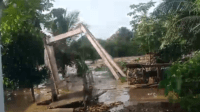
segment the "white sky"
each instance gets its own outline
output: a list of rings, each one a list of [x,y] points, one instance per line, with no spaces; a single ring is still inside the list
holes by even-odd
[[[128,28],[131,29],[131,27],[129,23],[131,19],[127,15],[131,10],[129,6],[133,4],[144,3],[151,1],[149,0],[55,0],[53,9],[54,8],[67,8],[68,11],[80,11],[80,20],[86,23],[90,26],[89,29],[93,34],[96,38],[106,39],[110,37],[111,35],[117,31],[117,29],[123,26]],[[152,1],[157,2],[156,5],[156,6],[163,0],[154,0]],[[153,7],[152,9],[149,11],[153,11]]]

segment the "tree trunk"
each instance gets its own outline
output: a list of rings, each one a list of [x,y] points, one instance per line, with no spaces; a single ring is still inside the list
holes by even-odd
[[[66,67],[63,67],[65,68],[61,70],[62,74],[62,76],[65,80],[66,75],[65,77],[66,73],[65,75],[66,71]]]
[[[31,87],[31,95],[32,93],[33,102],[35,102],[35,98],[33,84]]]
[[[92,97],[92,92],[93,88],[91,87],[90,82],[88,83],[87,75],[89,75],[89,73],[85,73],[83,76],[83,80],[84,92],[84,107],[86,108],[88,104],[89,104]]]
[[[57,90],[59,89],[55,90],[57,88],[55,87],[56,85],[53,80],[53,75],[51,79],[50,78],[51,85],[51,89],[52,97],[51,95],[52,99],[52,102],[59,100],[58,99],[57,93],[55,93],[59,91]]]

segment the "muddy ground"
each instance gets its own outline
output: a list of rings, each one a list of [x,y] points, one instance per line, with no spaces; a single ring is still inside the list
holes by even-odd
[[[167,97],[165,97],[164,93],[164,89],[152,88],[137,88],[134,86],[129,86],[127,82],[123,83],[115,80],[110,72],[103,70],[105,71],[94,71],[92,72],[94,77],[94,85],[93,83],[94,88],[92,92],[93,96],[103,91],[107,91],[105,93],[98,98],[97,103],[102,105],[91,105],[87,108],[89,109],[90,107],[90,112],[101,112],[105,111],[116,112],[181,112],[184,110],[180,110],[180,106],[176,104],[177,105],[172,105],[168,103]],[[6,112],[48,112],[48,106],[44,105],[39,106],[32,102],[32,98],[30,92],[30,90],[26,89],[22,89],[24,90],[9,91],[5,91],[5,106]],[[83,90],[83,87],[82,78],[72,75],[71,75],[67,84],[66,87],[63,88],[59,90],[61,95],[66,95],[71,93],[72,94],[77,92]],[[51,90],[48,88],[42,88],[38,89],[35,89],[35,93],[37,101],[48,99],[51,97],[51,93],[46,93]],[[115,106],[109,107],[107,106],[115,103],[117,102],[121,102],[121,104]],[[75,93],[73,97],[77,97]],[[76,109],[79,107],[74,107],[72,108]],[[105,110],[102,108],[107,108],[108,107],[109,108]],[[63,99],[67,98],[68,97],[63,97]]]

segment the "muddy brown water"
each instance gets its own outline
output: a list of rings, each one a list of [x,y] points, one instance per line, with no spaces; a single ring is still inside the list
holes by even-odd
[[[5,111],[8,112],[23,112],[27,109],[26,108],[33,104],[31,93],[29,89],[18,89],[20,90],[11,91],[13,90],[8,90],[4,92],[4,97],[5,95],[4,99],[5,105]]]
[[[156,88],[145,88],[137,89],[128,87],[128,84],[126,83],[121,83],[120,81],[116,81],[110,73],[105,71],[94,72],[94,79],[95,85],[94,83],[95,90],[93,91],[98,91],[107,90],[107,92],[99,97],[99,102],[104,102],[102,103],[109,104],[115,102],[120,101],[124,103],[125,104],[111,109],[110,110],[111,112],[118,111],[122,109],[131,105],[137,105],[139,101],[140,102],[167,102],[166,96],[165,98],[164,95],[164,90],[159,90]]]
[[[98,102],[104,102],[105,104],[109,104],[115,102],[120,101],[124,103],[125,104],[111,109],[110,111],[116,111],[124,108],[124,106],[134,105],[138,105],[138,101],[166,101],[166,99],[164,98],[159,98],[160,96],[164,97],[164,90],[161,90],[157,91],[157,89],[139,89],[129,88],[126,83],[122,83],[118,81],[116,81],[110,73],[106,71],[99,71],[93,73],[94,79],[94,87],[93,94],[97,94],[105,90],[107,90],[107,92],[100,96],[98,100]],[[24,112],[29,106],[33,104],[31,94],[29,89],[25,89],[21,90],[11,91],[6,91],[4,92],[5,96],[5,108],[7,112]],[[69,89],[71,88],[73,91],[80,90],[82,83],[78,82],[80,81],[75,81],[74,84],[69,84]],[[40,93],[44,93],[46,92],[43,88],[40,92]],[[37,93],[35,98],[39,97]]]

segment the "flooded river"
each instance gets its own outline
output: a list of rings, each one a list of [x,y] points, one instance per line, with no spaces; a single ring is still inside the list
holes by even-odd
[[[96,94],[102,91],[106,90],[107,92],[100,96],[98,102],[103,102],[106,104],[108,104],[119,101],[123,102],[125,106],[133,105],[137,105],[138,101],[167,101],[165,97],[164,96],[164,90],[150,89],[137,89],[131,88],[126,84],[128,83],[121,83],[120,81],[116,81],[110,73],[106,71],[98,71],[94,72],[93,71],[94,83],[94,89],[93,93]],[[36,112],[37,108],[40,109],[46,109],[46,107],[38,108],[32,101],[32,99],[31,94],[29,89],[25,89],[21,90],[18,90],[13,92],[11,91],[5,91],[5,108],[7,112],[25,112],[29,107],[34,105],[36,109],[34,112]],[[68,86],[69,90],[76,91],[82,89],[82,84],[79,77],[74,82],[68,83]],[[113,111],[119,110],[123,108],[123,106],[119,106],[110,110]],[[41,92],[40,90],[40,94],[44,94],[47,92],[43,88]],[[35,93],[37,99],[38,96],[39,98],[39,95]]]

